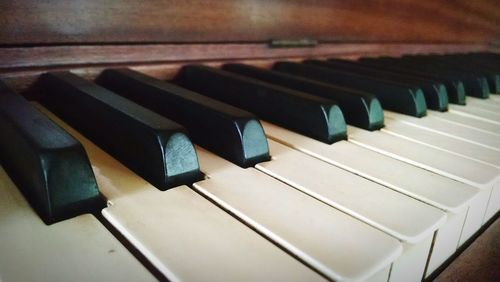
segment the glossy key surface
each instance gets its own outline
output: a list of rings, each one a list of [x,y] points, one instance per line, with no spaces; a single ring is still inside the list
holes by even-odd
[[[187,128],[193,140],[202,146],[242,167],[247,167],[269,159],[268,145],[264,133],[258,120],[250,113],[178,86],[174,84],[151,77],[129,69],[105,70],[97,80],[99,84],[123,96],[181,124]]]
[[[326,67],[337,70],[354,73],[384,80],[392,81],[406,85],[420,87],[423,91],[428,109],[442,111],[446,111],[448,107],[448,97],[445,85],[438,81],[422,78],[414,77],[402,74],[394,73],[382,70],[379,68],[373,68],[354,61],[335,59],[331,59],[327,61],[317,60],[308,60],[304,62]]]
[[[238,64],[227,64],[222,67],[225,70],[285,87],[305,92],[311,94],[335,100],[341,108],[347,123],[366,129],[371,130],[379,129],[384,123],[382,108],[377,98],[372,94],[342,87],[335,86],[320,82],[271,70],[267,70],[248,65]]]
[[[244,109],[254,113],[263,119],[271,121],[326,143],[332,143],[346,138],[346,133],[344,117],[339,107],[334,101],[249,78],[222,70],[200,65],[190,65],[182,68],[177,78],[177,82],[183,86],[197,92]]]
[[[81,214],[96,211],[103,207],[104,202],[100,198],[93,172],[84,149],[78,141],[36,109],[25,99],[0,82],[0,161],[16,184],[43,220],[49,224]]]
[[[69,72],[43,74],[38,84],[43,94],[42,103],[82,132],[96,143],[150,182],[158,188],[163,190],[184,183],[191,183],[201,178],[199,170],[196,153],[191,142],[182,126],[91,82]]]
[[[427,108],[423,91],[419,88],[403,85],[388,81],[382,81],[368,77],[339,71],[335,71],[327,68],[311,65],[289,62],[278,62],[273,67],[274,70],[300,76],[334,85],[346,87],[368,92],[374,94],[380,101],[383,108],[418,117],[425,116]]]

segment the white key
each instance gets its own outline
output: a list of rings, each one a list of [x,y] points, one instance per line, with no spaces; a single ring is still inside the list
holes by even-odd
[[[132,172],[66,124],[39,105],[40,109],[82,143],[92,164],[100,190],[108,199],[109,207],[103,210],[104,217],[119,231],[163,274],[171,281],[219,281],[224,280],[235,281],[270,280],[293,281],[312,281],[323,280],[323,278],[229,215],[187,187],[181,186],[162,192]]]
[[[421,245],[422,252],[417,256],[412,256],[411,262],[403,272],[395,266],[391,269],[395,272],[400,272],[415,277],[421,277],[429,254],[430,241],[427,239],[433,237],[433,233],[444,224],[446,216],[444,212],[395,191],[339,168],[273,141],[269,141],[273,161],[258,164],[257,168],[310,195],[385,232],[394,236],[409,245]],[[394,265],[399,265],[399,261],[407,260],[409,255],[405,253]],[[456,250],[452,248],[451,253]],[[456,241],[459,238],[455,235]]]
[[[455,154],[464,157],[491,165],[497,168],[500,168],[500,149],[496,150],[482,146],[469,142],[441,134],[419,127],[412,126],[398,120],[387,117],[385,120],[385,125],[382,131],[403,138],[434,148]],[[500,135],[498,139],[500,142]]]
[[[490,93],[489,99],[497,103],[500,103],[500,95],[498,94],[494,94]]]
[[[374,226],[379,229],[403,241],[415,244],[432,235],[445,221],[445,214],[441,211],[428,205],[347,171],[285,146],[269,139],[270,152],[274,160],[257,164],[256,168],[340,210]]]
[[[379,131],[371,132],[361,129],[349,126],[348,129],[350,133],[350,141],[357,144],[386,155],[432,171],[455,180],[474,186],[490,193],[490,195],[493,188],[500,187],[500,170],[494,167],[472,160],[468,159],[443,151],[428,147],[424,145]],[[487,214],[498,211],[500,207],[500,203],[493,198],[488,202]],[[484,217],[483,222],[490,218]]]
[[[478,119],[482,120],[486,120],[497,124],[500,124],[500,113],[496,113],[471,106],[455,105],[450,104],[449,107],[449,111],[452,112],[466,116],[469,116]]]
[[[427,111],[427,117],[431,117],[439,119],[446,122],[456,124],[473,129],[478,131],[482,131],[488,133],[492,133],[500,135],[500,124],[487,120],[480,120],[476,118],[470,116],[466,116],[452,112],[447,112]]]
[[[497,113],[500,112],[500,103],[498,103],[491,99],[481,99],[473,97],[468,97],[467,100],[467,106],[472,106],[495,112]],[[492,94],[490,95],[494,95],[496,94]]]
[[[277,180],[253,168],[243,169],[201,148],[197,148],[201,168],[208,178],[193,185],[199,192],[208,197],[233,214],[325,275],[334,280],[362,280],[370,278],[389,266],[401,253],[401,245],[397,240]]]
[[[7,281],[152,281],[156,280],[112,234],[93,216],[89,214],[82,215],[47,226],[33,210],[2,168],[0,166],[0,280]]]
[[[488,199],[483,199],[484,203],[475,203],[481,190],[413,166],[348,142],[342,141],[329,145],[262,121],[267,135],[271,138],[298,150],[334,165],[345,169],[400,192],[444,210],[454,217],[464,215],[464,210],[469,206],[465,225],[477,230],[481,225],[481,221]],[[437,260],[439,264],[456,250],[463,224],[463,219],[458,227],[455,222],[447,224],[438,232],[431,261]],[[454,229],[454,240],[441,230]]]
[[[466,142],[478,145],[491,149],[500,151],[500,134],[489,132],[468,127],[455,123],[453,123],[437,118],[429,112],[429,116],[421,118],[418,118],[392,112],[385,111],[385,117],[395,119],[409,126],[416,127],[430,131],[434,133],[457,139]]]

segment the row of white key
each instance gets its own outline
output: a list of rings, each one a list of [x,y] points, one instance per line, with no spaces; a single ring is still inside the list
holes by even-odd
[[[273,161],[257,165],[258,169],[319,200],[315,201],[291,188],[253,169],[244,170],[203,150],[198,149],[202,169],[210,178],[195,184],[194,188],[271,240],[285,248],[304,262],[327,277],[339,280],[353,278],[387,278],[390,263],[395,260],[399,249],[388,239],[377,252],[371,241],[357,248],[353,245],[343,245],[342,240],[324,245],[319,249],[312,242],[323,242],[326,238],[303,237],[310,233],[341,234],[337,228],[345,229],[344,223],[324,230],[303,230],[304,225],[312,225],[307,221],[318,217],[329,222],[335,209],[327,208],[320,201],[338,209],[387,233],[404,242],[405,253],[392,265],[391,280],[398,281],[408,278],[420,280],[428,256],[430,256],[427,274],[436,268],[456,249],[461,229],[466,217],[470,219],[471,210],[481,193],[474,188],[396,161],[403,170],[427,176],[432,175],[426,184],[434,185],[426,189],[424,185],[395,185],[376,172],[370,175],[344,164],[337,164],[341,169],[286,147],[274,141],[269,141]],[[98,160],[108,170],[104,175],[101,166],[92,161],[101,189],[109,191],[105,194],[113,205],[102,213],[170,279],[185,278],[174,266],[187,265],[179,262],[176,257],[170,257],[171,261],[155,253],[162,250],[161,246],[149,246],[152,242],[144,242],[151,230],[140,231],[139,227],[127,224],[147,215],[139,210],[137,214],[124,210],[123,206],[136,204],[142,201],[156,203],[156,212],[169,212],[160,203],[176,196],[163,196],[161,201],[152,200],[159,198],[158,192],[166,194],[174,190],[187,190],[182,193],[193,193],[186,187],[179,187],[166,192],[160,192],[153,188],[147,189],[136,181],[122,181],[123,177],[111,177],[115,172],[110,169],[109,163],[115,161],[87,141],[86,151],[92,159],[88,146],[93,147]],[[293,222],[302,228],[294,228],[291,223],[277,223],[293,210],[293,204],[299,203],[301,210],[311,210],[304,218],[293,218]],[[445,217],[443,213],[384,187],[347,172],[343,168],[443,210],[447,214],[446,224],[442,224]],[[349,250],[371,254],[364,263],[350,261],[340,262],[340,258],[349,257]],[[275,202],[265,202],[276,197],[274,193],[294,200],[277,202],[285,205],[286,209],[279,209]],[[367,230],[374,230],[363,224],[352,224],[355,220],[343,215],[346,222],[358,228],[362,226]],[[404,225],[408,218],[422,219],[417,226],[410,222]],[[444,184],[445,189],[436,190],[434,184]],[[275,127],[266,123],[266,131],[272,138],[279,139],[268,132],[268,127]],[[272,217],[265,211],[281,211]],[[428,253],[434,236],[433,254]],[[376,158],[391,159],[375,152]],[[205,270],[211,273],[216,266],[212,265]],[[213,263],[224,266],[224,259]],[[450,194],[451,184],[455,184],[454,193]],[[351,226],[354,232],[347,233],[351,238],[357,229]],[[337,256],[326,255],[332,249]],[[239,277],[253,277],[243,270],[244,275]],[[203,262],[198,262],[196,268],[202,268]],[[349,144],[347,152],[356,146]],[[272,277],[272,270],[264,277]],[[378,235],[385,240],[391,237]],[[360,237],[356,242],[362,242],[364,237]],[[302,136],[306,142],[312,141]],[[288,144],[297,149],[296,144]],[[129,170],[127,175],[133,175]]]
[[[299,188],[305,181],[308,189],[314,189],[319,190],[323,201],[380,229],[394,236],[407,244],[405,254],[393,265],[391,276],[394,281],[410,277],[418,281],[424,270],[429,251],[433,233],[442,223],[444,213],[439,214],[428,207],[381,186],[373,187],[377,185],[332,166],[326,165],[311,158],[307,166],[297,166],[294,171],[289,163],[303,164],[307,162],[307,157],[293,152],[270,142],[274,147],[271,152],[275,156],[273,161],[261,165],[263,167],[270,164],[271,168],[280,170],[278,174],[268,168],[263,170],[274,176],[279,176],[282,180]],[[250,174],[253,170],[242,170],[226,162],[222,169],[231,171],[219,177],[218,181],[212,177],[208,180],[195,184],[196,188],[228,210],[235,214],[271,239],[282,245],[287,245],[293,250],[301,244],[291,244],[275,233],[276,225],[280,218],[275,218],[267,223],[271,226],[262,226],[260,222],[265,221],[266,217],[256,219],[247,216],[252,215],[260,209],[259,201],[253,204],[245,199],[245,195],[238,194],[230,201],[224,200],[238,185],[230,183],[227,179],[246,179],[242,176],[236,177],[240,173]],[[293,253],[316,269],[330,277],[336,279],[343,278],[335,272],[335,265],[329,266],[333,271],[324,266],[321,260],[316,260],[308,254],[298,250]],[[255,175],[246,177],[247,181],[243,184],[270,187],[275,186],[268,180],[257,181]],[[330,179],[334,180],[343,176],[345,180],[342,185],[332,193],[327,190],[336,183],[322,183],[320,179]],[[212,158],[210,162],[203,162],[208,152],[199,151],[202,164],[208,171],[209,176],[214,174],[213,169],[209,169],[214,162],[214,156],[210,154]],[[224,193],[216,197],[206,191],[203,186],[214,182],[218,183],[212,189],[220,188]],[[298,186],[293,184],[293,175],[303,175],[303,167],[313,167],[312,172],[304,174],[310,177],[303,177]],[[436,254],[433,260],[437,266],[446,255],[440,255],[442,248],[435,246]],[[453,252],[455,246],[446,246],[444,253]],[[385,210],[378,207],[380,200],[384,202]],[[247,210],[243,212],[239,209],[252,207],[257,210]],[[287,160],[286,155],[294,155],[295,159]],[[451,232],[456,238],[460,232]],[[366,200],[362,201],[360,195],[364,195]],[[217,174],[221,175],[220,169],[216,169]],[[332,171],[340,177],[333,177]],[[415,206],[414,211],[410,210],[412,205]],[[466,209],[460,209],[464,215]],[[449,229],[450,223],[443,230]],[[364,268],[357,266],[358,271]],[[343,194],[347,195],[343,198],[339,198]],[[420,222],[417,226],[412,222]],[[407,220],[414,217],[415,221]],[[363,185],[352,185],[356,183]],[[322,240],[312,240],[317,242]],[[464,218],[459,216],[455,218]]]

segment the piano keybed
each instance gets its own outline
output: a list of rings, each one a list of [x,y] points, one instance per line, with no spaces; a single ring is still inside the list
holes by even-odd
[[[106,80],[106,71],[94,81],[75,78],[74,83],[52,82],[48,84],[38,81],[36,101],[25,102],[81,143],[90,162],[99,192],[107,202],[106,208],[92,208],[61,218],[39,217],[16,187],[25,183],[7,174],[17,169],[12,164],[16,149],[0,143],[1,152],[0,189],[0,278],[6,281],[105,280],[238,280],[308,280],[419,281],[430,277],[486,224],[497,218],[500,207],[500,99],[498,95],[500,56],[489,54],[478,55],[416,56],[393,60],[414,64],[420,62],[436,67],[431,76],[395,71],[382,77],[365,74],[366,67],[377,74],[377,67],[363,65],[358,73],[356,67],[342,68],[342,61],[332,67],[326,60],[275,64],[270,69],[246,70],[244,66],[224,65],[220,68],[188,66],[171,82],[130,74]],[[122,112],[140,121],[143,106],[148,115],[161,115],[185,127],[185,131],[176,127],[172,130],[185,133],[192,138],[203,179],[195,172],[192,161],[185,179],[160,184],[148,178],[140,165],[134,165],[141,157],[142,143],[135,143],[134,156],[123,156],[109,148],[109,144],[124,142],[127,135],[139,132],[125,125],[123,136],[112,136],[107,142],[100,138],[113,130],[113,122],[122,128]],[[217,124],[217,115],[251,119],[255,116],[261,120],[238,127],[242,138],[224,146],[212,145],[228,133],[211,131],[210,125]],[[446,91],[453,91],[444,81],[463,80],[467,105],[451,99],[435,103],[444,87],[432,94],[430,83],[447,85]],[[95,106],[96,113],[77,104],[86,100],[71,99],[74,88],[106,104]],[[81,125],[81,113],[70,119],[71,113],[83,110],[90,116],[108,120]],[[170,155],[165,151],[166,163],[181,163],[190,153]],[[262,127],[270,158],[264,154],[255,124]],[[212,99],[246,111],[237,113],[219,107]],[[56,91],[65,102],[56,106],[47,99]],[[38,188],[19,187],[27,197]],[[0,114],[5,114],[4,126],[13,119],[0,106]],[[143,259],[142,265],[130,251],[135,248]],[[12,89],[0,88],[0,95],[13,95]],[[163,120],[143,130],[159,129]],[[110,92],[105,97],[95,94],[105,88]],[[455,56],[462,64],[446,63]],[[52,206],[49,182],[47,206]],[[183,87],[202,95],[192,97]],[[194,101],[191,106],[173,97]],[[171,95],[170,105],[160,95]],[[443,61],[435,66],[428,58]],[[25,135],[21,126],[16,127],[21,137]],[[95,132],[81,129],[95,125]],[[205,117],[194,112],[204,108]],[[153,275],[144,265],[154,267]],[[380,105],[384,112],[375,113]],[[195,123],[184,117],[193,116]],[[346,79],[334,78],[336,73]]]

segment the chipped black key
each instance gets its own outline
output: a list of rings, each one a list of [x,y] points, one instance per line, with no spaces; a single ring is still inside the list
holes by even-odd
[[[221,70],[199,65],[190,65],[182,68],[177,78],[177,82],[183,86],[192,90],[252,112],[269,121],[326,143],[332,143],[346,138],[346,125],[341,110],[333,101],[305,93],[274,85]]]
[[[384,109],[390,110],[417,117],[425,116],[427,109],[425,99],[422,90],[416,87],[410,87],[387,81],[382,81],[368,77],[339,71],[335,71],[327,68],[311,65],[289,62],[278,62],[273,67],[273,69],[283,72],[304,77],[319,81],[372,93],[379,99]]]
[[[118,70],[106,70],[98,78],[96,82],[107,88],[156,112],[180,123],[188,129],[194,141],[209,150],[242,167],[249,167],[261,162],[269,160],[269,151],[266,137],[259,121],[250,113],[167,82],[159,80],[129,69],[120,69]]]
[[[163,190],[183,184],[189,184],[201,179],[196,152],[193,145],[180,125],[167,119],[112,92],[80,77],[68,72],[46,73],[40,78],[39,87],[43,94],[41,100],[44,105],[121,162],[159,189]]]
[[[104,207],[104,200],[100,197],[95,178],[85,151],[82,145],[70,135],[33,107],[28,101],[8,88],[0,80],[0,158],[2,165],[43,221],[48,224],[63,220],[85,213],[97,212]]]
[[[227,64],[222,67],[225,70],[271,83],[331,99],[335,100],[341,108],[347,123],[364,129],[371,130],[380,129],[384,124],[384,119],[383,110],[377,98],[371,94],[341,87],[338,87],[308,79],[275,71],[267,70],[248,65],[238,64]]]
[[[440,111],[446,111],[448,108],[448,97],[445,86],[441,83],[436,81],[430,81],[423,78],[417,78],[401,74],[397,74],[366,66],[356,62],[336,59],[331,59],[327,61],[313,60],[307,60],[303,63],[308,63],[336,70],[353,73],[383,80],[393,81],[405,85],[412,87],[418,87],[422,89],[426,100],[426,104],[429,109]]]

